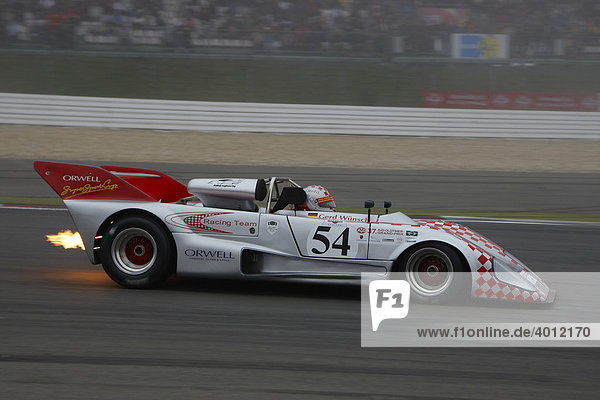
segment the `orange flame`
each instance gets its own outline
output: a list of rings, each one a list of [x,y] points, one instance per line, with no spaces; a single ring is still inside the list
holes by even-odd
[[[70,230],[66,230],[54,235],[46,235],[47,240],[56,246],[62,246],[66,249],[72,249],[79,248],[85,250],[80,234],[77,232],[74,233]]]

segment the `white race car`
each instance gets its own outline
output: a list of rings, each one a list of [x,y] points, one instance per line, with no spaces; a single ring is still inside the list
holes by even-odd
[[[439,301],[463,294],[479,298],[548,303],[553,301],[553,293],[545,283],[522,263],[493,242],[464,226],[439,220],[413,220],[401,212],[371,215],[372,202],[366,202],[367,214],[342,213],[321,205],[333,204],[333,198],[325,191],[326,196],[316,199],[306,195],[313,190],[325,190],[315,186],[303,188],[289,178],[275,177],[268,179],[192,179],[186,186],[157,171],[136,168],[107,166],[103,167],[36,161],[33,167],[64,201],[82,238],[89,260],[95,264],[102,263],[104,270],[117,284],[132,288],[144,288],[158,285],[173,274],[226,278],[301,279],[360,279],[362,274],[385,280],[391,272],[403,272],[417,298],[428,301]],[[468,283],[456,277],[468,275]]]

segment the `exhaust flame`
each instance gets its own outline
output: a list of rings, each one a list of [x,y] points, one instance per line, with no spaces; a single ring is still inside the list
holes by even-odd
[[[47,240],[56,246],[62,246],[66,249],[71,249],[80,248],[85,250],[80,234],[77,232],[74,233],[70,230],[66,230],[53,235],[46,235]]]

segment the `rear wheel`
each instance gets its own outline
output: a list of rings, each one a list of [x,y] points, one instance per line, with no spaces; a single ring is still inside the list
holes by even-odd
[[[155,286],[165,281],[174,272],[175,258],[175,252],[171,243],[170,235],[162,226],[150,219],[136,216],[119,219],[111,225],[104,237],[101,245],[100,256],[103,267],[106,272],[116,283],[129,288],[146,288]]]
[[[467,272],[467,267],[453,247],[442,243],[422,243],[400,258],[400,270],[404,271],[406,280],[410,283],[413,298],[418,301],[428,303],[435,303],[448,302],[467,298],[470,291],[470,276]]]

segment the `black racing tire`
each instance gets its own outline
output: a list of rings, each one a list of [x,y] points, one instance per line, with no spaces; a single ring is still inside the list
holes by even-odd
[[[154,287],[164,282],[175,272],[175,251],[170,234],[158,223],[149,218],[138,216],[130,216],[115,221],[104,235],[100,250],[100,259],[105,272],[118,284],[127,288],[137,288],[141,289]]]
[[[421,303],[436,304],[461,303],[469,298],[471,289],[471,276],[468,267],[455,249],[449,245],[437,242],[425,242],[415,246],[403,254],[399,259],[397,271],[403,272],[411,287],[411,300]]]

